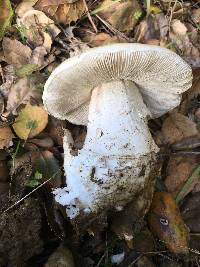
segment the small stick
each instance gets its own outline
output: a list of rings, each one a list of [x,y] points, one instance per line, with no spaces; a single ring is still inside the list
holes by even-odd
[[[95,16],[109,29],[112,33],[117,35],[124,39],[125,39],[125,40],[130,42],[130,40],[126,35],[122,33],[118,30],[116,29],[111,25],[103,19],[98,15],[96,14]]]
[[[95,25],[93,20],[91,16],[87,5],[86,0],[83,0],[83,1],[86,11],[88,18],[95,32],[98,33],[98,31],[96,25]]]
[[[16,202],[12,205],[10,206],[0,214],[1,215],[5,213],[6,213],[19,204],[26,199],[36,191],[40,188],[42,187],[52,179],[55,178],[55,177],[58,172],[58,171],[55,173],[47,180],[34,189],[22,198]]]

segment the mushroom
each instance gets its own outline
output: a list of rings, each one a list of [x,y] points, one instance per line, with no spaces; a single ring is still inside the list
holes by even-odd
[[[151,172],[156,161],[156,155],[159,150],[152,137],[147,124],[149,118],[157,118],[180,104],[181,94],[191,87],[192,75],[191,68],[175,53],[167,49],[151,45],[135,44],[126,44],[116,44],[90,49],[82,54],[69,59],[65,61],[53,71],[45,85],[43,96],[44,105],[50,114],[60,119],[79,125],[87,125],[87,133],[83,148],[78,151],[78,155],[72,156],[68,133],[64,139],[64,166],[66,177],[66,187],[54,189],[55,198],[57,202],[66,207],[66,213],[72,219],[99,213],[112,209],[120,210],[139,193],[146,188],[146,184],[152,182]]]

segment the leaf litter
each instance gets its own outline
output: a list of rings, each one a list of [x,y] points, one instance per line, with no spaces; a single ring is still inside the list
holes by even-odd
[[[113,266],[112,255],[123,255],[123,259],[119,266],[141,266],[145,264],[151,266],[162,266],[162,261],[167,264],[168,258],[161,252],[164,247],[152,236],[152,241],[157,245],[152,247],[151,241],[146,242],[145,252],[139,251],[141,258],[136,257],[138,247],[144,247],[143,241],[144,237],[139,237],[138,233],[148,231],[147,220],[141,220],[141,225],[136,225],[132,220],[131,208],[127,209],[126,218],[123,225],[119,217],[111,216],[108,227],[102,235],[97,235],[98,227],[91,229],[83,236],[77,237],[61,208],[54,203],[51,192],[52,188],[63,185],[62,176],[63,153],[62,142],[65,129],[72,132],[73,144],[77,152],[84,144],[86,129],[49,117],[43,107],[41,97],[45,81],[56,66],[66,59],[89,48],[117,42],[137,42],[162,46],[170,49],[177,53],[194,68],[194,81],[192,89],[185,93],[180,106],[155,122],[156,127],[151,128],[156,142],[161,149],[160,155],[162,168],[161,177],[167,191],[178,200],[185,221],[191,232],[190,236],[192,249],[200,249],[198,236],[192,236],[193,232],[199,233],[199,218],[198,199],[200,187],[199,172],[199,156],[200,138],[199,134],[200,110],[200,82],[199,78],[200,56],[199,38],[200,6],[198,2],[174,1],[81,1],[66,1],[44,0],[22,1],[14,1],[12,7],[9,1],[1,1],[0,8],[4,6],[4,12],[0,13],[0,39],[2,39],[0,57],[0,172],[4,174],[0,181],[0,202],[2,206],[2,211],[8,210],[1,220],[0,227],[7,227],[0,239],[6,242],[9,231],[13,233],[12,242],[17,245],[18,250],[9,242],[5,247],[5,251],[0,251],[3,255],[0,265],[6,262],[14,266],[24,266],[32,256],[41,253],[34,261],[36,266],[43,257],[43,266],[48,266],[46,254],[52,254],[51,261],[52,267],[56,265],[56,259],[50,251],[42,249],[42,244],[55,241],[59,244],[60,236],[55,234],[60,231],[62,236],[68,236],[68,247],[77,252],[76,265],[81,262],[82,266]],[[22,231],[17,236],[17,231],[13,232],[19,224],[24,225],[30,224],[30,231],[35,232],[29,241]],[[41,228],[41,216],[46,228],[45,233],[46,237],[41,240],[37,233]],[[132,243],[119,239],[125,234],[125,230],[134,238]],[[27,249],[27,254],[23,254],[22,245],[25,241],[27,248],[34,243],[31,251]],[[188,261],[195,266],[195,257],[188,256]],[[185,264],[184,259],[177,259],[180,264]],[[171,210],[169,218],[176,215]],[[154,249],[153,254],[147,254]],[[54,252],[58,245],[54,245]]]

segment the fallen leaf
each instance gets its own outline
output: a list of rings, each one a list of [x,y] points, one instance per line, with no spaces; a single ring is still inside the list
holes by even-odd
[[[18,68],[22,66],[23,65],[28,64],[31,57],[31,53],[32,53],[31,49],[27,46],[22,44],[22,43],[15,39],[11,39],[6,37],[3,40],[2,45],[6,62]]]
[[[41,46],[42,46],[49,52],[51,48],[52,42],[52,41],[60,32],[60,30],[55,26],[54,21],[47,17],[42,11],[34,10],[28,10],[22,17],[17,19],[17,22],[18,28],[22,35],[27,38],[28,42],[34,46],[34,47]]]
[[[23,1],[16,7],[15,12],[16,13],[18,17],[22,17],[27,11],[35,9],[33,7],[37,1],[38,0],[25,0]]]
[[[38,69],[38,65],[36,64],[27,64],[25,65],[24,65],[21,67],[17,69],[16,70],[16,75],[21,78],[26,77],[24,76],[28,76]]]
[[[45,181],[51,178],[53,179],[48,183],[51,184],[52,189],[53,188],[60,187],[61,185],[61,175],[62,173],[59,164],[58,160],[54,157],[53,153],[47,150],[40,152],[40,156],[34,159],[34,169],[43,175],[43,181]]]
[[[6,65],[8,66],[4,67],[4,71],[3,74],[4,78],[3,82],[0,86],[0,91],[1,95],[5,98],[3,99],[7,99],[10,89],[14,82],[15,82],[16,78],[15,68],[11,65]]]
[[[35,96],[38,93],[32,90],[31,91],[31,87],[29,78],[25,77],[20,79],[12,86],[8,95],[7,105],[6,110],[16,115],[17,113],[17,108],[22,104],[27,104],[30,100],[30,98]]]
[[[198,166],[187,179],[184,184],[179,191],[176,196],[176,203],[178,203],[182,200],[183,200],[186,195],[194,188],[197,183],[199,183],[200,177],[200,166]]]
[[[0,115],[3,113],[4,109],[4,99],[2,95],[0,93]]]
[[[199,69],[195,69],[197,70],[193,70],[193,82],[192,86],[188,91],[184,93],[183,101],[181,103],[180,107],[181,113],[187,114],[190,113],[194,114],[198,108],[199,107],[198,102],[199,102],[198,97],[200,94],[200,73]]]
[[[80,19],[84,12],[85,12],[85,8],[84,4],[82,0],[75,1],[55,0],[39,0],[34,7],[35,8],[42,11],[55,20],[57,21],[55,22],[66,24],[70,24],[71,22],[75,22],[79,19]]]
[[[175,20],[172,20],[171,25],[172,31],[175,33],[173,34],[180,35],[186,35],[187,31],[187,27],[179,20],[178,19],[173,19]]]
[[[155,14],[161,13],[162,12],[160,8],[154,5],[150,5],[150,7],[149,12]]]
[[[46,148],[44,149],[49,149],[53,147],[54,143],[51,137],[49,137],[49,135],[45,133],[41,133],[41,134],[37,136],[37,138],[30,139],[29,142],[38,146],[39,147]]]
[[[116,29],[122,32],[128,33],[129,32],[134,29],[134,27],[138,21],[138,11],[142,16],[142,11],[140,6],[137,0],[117,1],[108,0],[104,0],[100,5],[98,8],[100,10],[98,13],[102,18],[108,22]]]
[[[45,56],[47,55],[47,51],[46,51],[45,47],[41,46],[37,47],[33,50],[32,56],[30,62],[32,64],[38,66],[39,69],[41,67],[44,66],[45,62]]]
[[[147,16],[149,17],[142,21],[141,21],[137,28],[136,29],[135,38],[137,42],[147,43],[149,39],[156,39],[161,41],[166,39],[169,29],[169,23],[168,18],[162,13],[158,13],[160,14],[156,14],[153,16]]]
[[[117,36],[110,36],[109,34],[105,33],[101,32],[103,33],[95,34],[89,34],[84,37],[84,42],[87,42],[90,47],[96,47],[113,43],[122,43],[127,41]]]
[[[170,159],[167,166],[165,184],[167,188],[168,192],[172,193],[174,197],[176,196],[192,173],[198,165],[198,158],[195,156],[186,157],[182,156],[183,157],[179,156],[180,157],[170,157]],[[191,191],[191,190],[192,189],[188,190]]]
[[[181,210],[183,218],[185,222],[189,228],[192,233],[199,233],[200,231],[200,211],[199,207],[200,199],[200,194],[198,193],[196,193],[191,195],[186,199],[181,207]]]
[[[41,107],[36,106],[32,106],[29,104],[27,104],[26,107],[21,110],[13,125],[12,126],[17,135],[22,139],[27,140],[25,139],[31,138],[43,131],[46,126],[48,122],[48,113]]]
[[[45,267],[50,267],[61,266],[62,266],[64,262],[65,266],[71,267],[75,267],[73,256],[70,250],[65,246],[61,244],[51,255],[48,259],[44,266]]]
[[[200,8],[196,8],[198,9],[193,9],[192,12],[192,16],[191,16],[193,21],[195,24],[199,24],[200,22]]]
[[[5,126],[7,127],[0,127],[0,149],[4,149],[5,147],[7,148],[13,145],[13,144],[12,140],[14,136],[9,126]]]
[[[164,242],[164,243],[171,252],[177,254],[184,254],[188,253],[188,246],[189,234],[187,229],[182,218],[178,207],[171,194],[166,192],[156,192],[154,195],[148,216],[148,222],[151,230],[160,240]]]
[[[167,144],[172,144],[181,140],[184,138],[193,136],[198,135],[198,130],[196,124],[186,116],[180,113],[172,112],[164,121],[162,127],[161,132],[158,133],[156,139],[157,139],[157,143],[158,145]]]
[[[187,29],[186,25],[179,20],[177,19],[173,19],[171,23],[171,27],[172,31],[169,32],[169,47],[174,48],[188,63],[192,65],[193,60],[194,61],[193,65],[197,60],[200,60],[200,53],[197,47],[194,46],[190,40],[189,35],[188,29]]]
[[[53,117],[50,117],[50,119],[48,127],[48,131],[50,136],[54,141],[57,145],[62,146],[63,146],[64,129],[66,128],[66,122],[61,120],[59,120]]]
[[[11,22],[13,14],[12,6],[11,5],[10,0],[0,0],[0,11],[1,9],[0,18],[0,40],[2,39],[7,29],[11,24]]]

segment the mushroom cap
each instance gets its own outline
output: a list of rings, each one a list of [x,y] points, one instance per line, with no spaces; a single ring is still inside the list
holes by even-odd
[[[94,88],[104,83],[116,80],[128,80],[134,82],[138,87],[143,97],[144,102],[148,108],[153,118],[158,117],[177,106],[180,102],[182,93],[190,88],[192,83],[192,71],[189,65],[179,56],[175,53],[165,48],[151,45],[137,44],[121,44],[123,43],[104,46],[96,48],[92,48],[78,56],[66,60],[54,70],[45,84],[43,96],[44,105],[50,114],[60,119],[65,119],[75,124],[82,125],[87,125],[88,113],[91,93]]]

